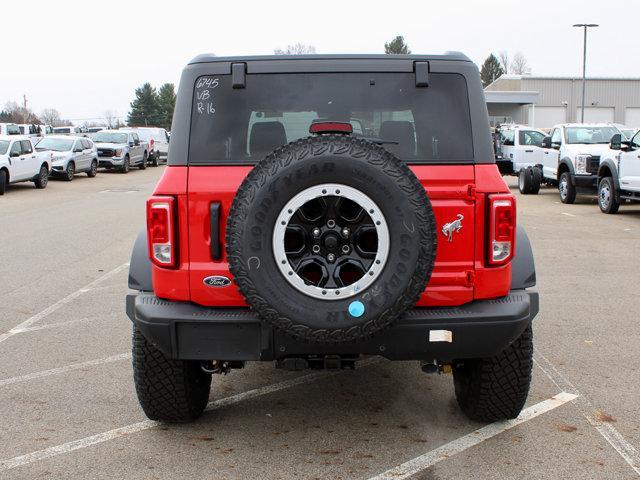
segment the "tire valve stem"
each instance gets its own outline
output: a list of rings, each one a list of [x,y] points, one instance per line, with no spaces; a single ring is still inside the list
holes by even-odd
[[[335,255],[333,253],[329,253],[327,256],[327,261],[330,261],[328,262],[333,263],[335,260]]]
[[[350,234],[350,232],[349,228],[345,227],[342,231],[342,236],[346,238],[348,238]]]
[[[319,237],[321,232],[319,228],[317,227],[315,227],[312,231],[312,235],[317,238],[318,237]]]

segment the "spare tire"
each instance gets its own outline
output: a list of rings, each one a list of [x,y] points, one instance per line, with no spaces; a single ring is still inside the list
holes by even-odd
[[[226,234],[227,259],[235,281],[247,302],[262,319],[288,334],[302,340],[325,343],[338,343],[364,340],[385,329],[416,302],[423,291],[433,270],[437,239],[434,213],[424,188],[410,169],[396,157],[380,146],[365,140],[342,135],[322,135],[302,139],[277,149],[257,164],[240,186],[228,216]]]

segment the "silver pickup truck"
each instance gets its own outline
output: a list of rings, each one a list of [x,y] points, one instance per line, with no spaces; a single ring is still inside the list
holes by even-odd
[[[145,169],[147,165],[148,151],[147,144],[140,141],[139,136],[134,132],[126,132],[114,130],[103,130],[96,133],[93,140],[97,147],[99,166],[108,169],[117,169],[124,173],[128,172],[131,166],[136,166],[141,170]]]

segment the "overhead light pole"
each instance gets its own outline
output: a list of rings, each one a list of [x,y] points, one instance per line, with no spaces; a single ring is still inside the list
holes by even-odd
[[[592,27],[594,28],[600,26],[597,24],[586,24],[574,24],[573,27],[582,27],[584,30],[583,56],[583,66],[582,89],[581,117],[581,123],[584,123],[585,105],[585,99],[586,77],[586,57],[587,35],[587,29]]]

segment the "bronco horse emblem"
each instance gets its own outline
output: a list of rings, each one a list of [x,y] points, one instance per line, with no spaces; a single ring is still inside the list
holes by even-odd
[[[442,230],[443,235],[447,236],[449,242],[453,242],[453,232],[460,232],[463,226],[461,221],[465,218],[462,214],[457,214],[457,219],[451,222],[447,223],[443,225]]]

